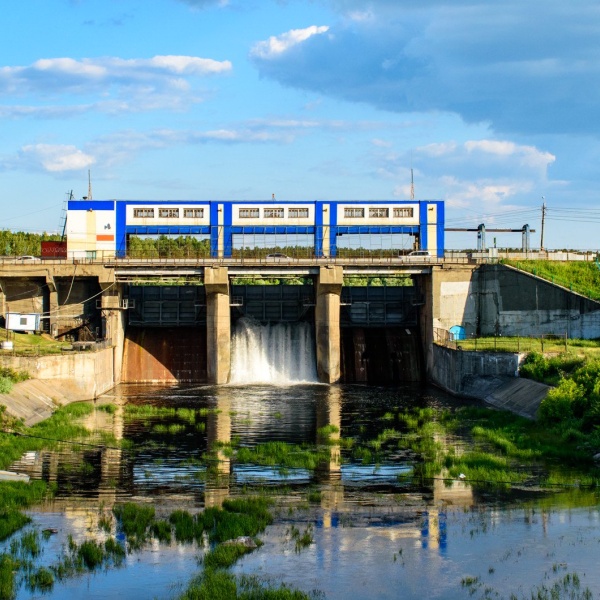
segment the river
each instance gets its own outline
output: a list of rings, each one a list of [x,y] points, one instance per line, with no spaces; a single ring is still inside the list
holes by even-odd
[[[403,429],[402,413],[432,408],[431,415],[467,404],[432,388],[418,386],[392,387],[248,384],[224,386],[120,386],[96,401],[93,412],[84,419],[87,427],[110,433],[124,444],[61,445],[58,450],[27,453],[13,468],[57,484],[55,499],[29,512],[33,529],[57,531],[45,541],[39,564],[52,565],[71,535],[75,541],[112,535],[125,540],[114,524],[107,533],[98,524],[115,503],[130,501],[154,505],[159,515],[181,508],[194,512],[244,494],[268,494],[274,501],[275,521],[259,536],[263,545],[234,564],[232,573],[258,575],[308,592],[316,590],[329,600],[413,598],[587,598],[600,596],[600,571],[596,565],[600,542],[600,512],[597,492],[562,486],[553,491],[534,487],[486,488],[461,479],[415,477],[423,468],[422,455],[402,440],[426,431]],[[41,594],[21,585],[16,598],[176,599],[200,568],[197,558],[206,550],[193,544],[153,542],[128,554],[123,566],[99,570],[56,583],[51,591]],[[300,450],[319,446],[322,452],[317,468],[264,461],[237,461],[224,448],[259,448],[273,442]],[[462,452],[471,440],[459,434],[433,435],[435,443]],[[298,533],[306,535],[304,544],[298,545]]]

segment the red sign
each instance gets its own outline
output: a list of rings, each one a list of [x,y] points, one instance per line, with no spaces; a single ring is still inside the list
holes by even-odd
[[[67,246],[66,242],[46,241],[41,241],[41,259],[65,259],[67,256]]]

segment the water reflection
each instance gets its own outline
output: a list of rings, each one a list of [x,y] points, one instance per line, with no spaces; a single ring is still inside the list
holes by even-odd
[[[457,401],[433,390],[412,387],[400,388],[307,385],[280,388],[264,386],[183,387],[121,386],[97,402],[85,425],[127,443],[123,448],[91,438],[85,445],[61,444],[54,450],[26,453],[13,468],[58,485],[57,498],[33,512],[36,523],[58,527],[63,542],[69,532],[77,539],[99,536],[99,517],[117,501],[149,501],[166,512],[182,507],[196,512],[205,506],[220,506],[226,498],[269,489],[279,502],[293,510],[280,513],[278,522],[264,533],[265,547],[241,560],[236,572],[266,574],[305,590],[322,589],[330,600],[353,597],[396,598],[401,587],[405,598],[462,598],[469,594],[460,581],[471,575],[508,598],[507,589],[527,598],[532,585],[553,579],[552,562],[588,574],[585,584],[600,590],[600,576],[596,576],[592,559],[600,534],[597,494],[572,490],[561,495],[477,493],[464,481],[443,481],[443,476],[425,481],[403,476],[417,471],[422,458],[398,444],[398,411],[412,408],[453,406]],[[272,441],[320,451],[317,469],[280,467],[236,461],[235,448],[256,448]],[[175,574],[160,565],[177,564],[174,555],[193,555],[189,548],[161,545],[131,560],[143,580],[145,567],[166,591]],[[70,583],[49,598],[81,597],[92,589],[98,598],[119,597],[117,581],[125,583],[127,576],[106,574],[84,584]],[[300,527],[314,526],[314,542],[299,554],[286,540],[290,525]],[[461,453],[461,441],[435,433],[433,442]],[[155,590],[128,589],[128,598],[155,598]],[[195,561],[186,559],[185,570],[175,575],[186,580],[196,569]],[[355,452],[358,447],[372,450],[371,454]],[[114,406],[110,411],[101,409],[102,403]],[[306,501],[316,491],[313,502]]]

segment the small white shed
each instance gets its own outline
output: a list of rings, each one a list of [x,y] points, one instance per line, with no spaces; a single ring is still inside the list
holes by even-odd
[[[8,312],[6,315],[6,329],[16,331],[40,331],[40,313],[24,313],[26,314]]]

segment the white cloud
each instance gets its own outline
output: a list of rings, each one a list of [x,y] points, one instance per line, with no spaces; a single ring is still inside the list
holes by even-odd
[[[74,146],[66,145],[35,144],[22,147],[20,155],[26,162],[40,165],[45,171],[54,172],[72,171],[84,169],[95,163],[95,159],[90,155],[85,153]]]
[[[271,36],[268,40],[259,42],[251,49],[251,55],[263,59],[270,59],[280,56],[291,48],[298,45],[314,36],[321,35],[329,30],[329,26],[313,26],[307,28],[291,30],[278,36]]]
[[[468,153],[479,152],[500,157],[515,157],[523,164],[528,166],[546,169],[552,163],[557,159],[552,153],[540,151],[536,147],[525,145],[518,145],[513,142],[508,141],[486,140],[466,141],[464,147]]]
[[[24,96],[28,94],[49,93],[58,96],[70,93],[81,94],[116,94],[126,89],[129,96],[133,91],[140,90],[147,94],[168,90],[176,92],[189,89],[191,78],[227,73],[232,70],[231,62],[188,56],[163,55],[147,59],[123,59],[118,57],[86,58],[79,60],[68,58],[49,58],[39,59],[29,66],[7,67],[0,68],[0,94],[5,96],[14,95]]]

